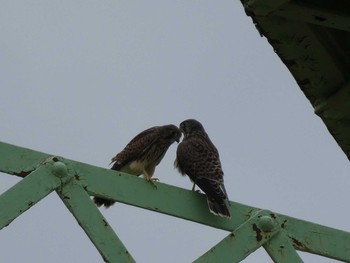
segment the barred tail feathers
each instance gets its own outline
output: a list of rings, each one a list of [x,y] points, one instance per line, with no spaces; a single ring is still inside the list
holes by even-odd
[[[229,219],[231,218],[230,212],[224,200],[220,201],[207,197],[207,201],[210,212],[216,215]]]

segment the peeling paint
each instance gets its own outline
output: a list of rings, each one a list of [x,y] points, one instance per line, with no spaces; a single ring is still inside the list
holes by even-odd
[[[291,238],[292,242],[294,247],[303,251],[309,251],[309,248],[303,243],[295,238]]]
[[[283,228],[284,229],[286,225],[287,221],[288,220],[284,220],[282,224],[281,223],[281,228]]]
[[[14,172],[12,174],[23,178],[30,174],[30,173],[34,171],[34,169],[29,171]]]
[[[256,232],[256,238],[257,242],[260,242],[262,240],[262,236],[261,232],[263,232],[258,228],[259,227],[255,224],[252,225],[254,231]]]
[[[106,225],[106,227],[110,225],[108,223],[104,218],[103,221],[105,227]]]

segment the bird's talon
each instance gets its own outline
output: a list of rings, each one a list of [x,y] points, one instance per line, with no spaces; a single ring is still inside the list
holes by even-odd
[[[153,182],[157,180],[153,180],[156,178],[152,178],[150,179],[146,179],[153,187],[157,189],[157,187],[155,183]]]

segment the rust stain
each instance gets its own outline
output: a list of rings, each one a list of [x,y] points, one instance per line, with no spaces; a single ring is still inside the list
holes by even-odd
[[[284,220],[282,224],[281,223],[281,228],[285,228],[285,223],[286,225],[287,220]]]
[[[104,218],[103,220],[104,225],[106,228],[109,224],[108,223]]]
[[[301,242],[294,238],[292,238],[293,244],[294,244],[298,247],[302,247],[303,245]]]
[[[227,240],[230,242],[234,243],[235,241],[235,234],[231,232],[228,236]]]
[[[261,232],[262,232],[255,223],[254,225],[253,223],[253,229],[256,233],[256,239],[259,243],[262,239],[262,235]]]
[[[13,172],[12,174],[23,178],[30,174],[33,170],[29,171],[25,171],[17,172]]]
[[[309,248],[303,243],[295,238],[291,238],[292,240],[293,246],[303,251],[309,251]]]

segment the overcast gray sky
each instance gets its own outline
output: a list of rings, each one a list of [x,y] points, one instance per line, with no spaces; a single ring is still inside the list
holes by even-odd
[[[188,117],[200,120],[219,150],[225,175],[225,185],[231,200],[344,230],[350,231],[348,202],[350,185],[349,162],[311,106],[284,65],[264,38],[260,37],[251,20],[246,15],[239,1],[31,1],[2,0],[0,11],[0,119],[1,123],[0,140],[9,143],[108,168],[109,161],[134,135],[151,126],[171,123],[178,124]],[[0,232],[1,262],[102,262],[101,257],[54,192]],[[101,210],[137,262],[192,262],[229,233],[179,219],[116,203],[110,210]],[[176,146],[172,145],[154,176],[166,183],[189,189],[191,185],[188,179],[179,175],[173,168]],[[272,262],[262,248],[243,262],[247,263]],[[0,174],[0,193],[20,180],[6,174]],[[305,262],[320,263],[335,261],[301,253]]]

